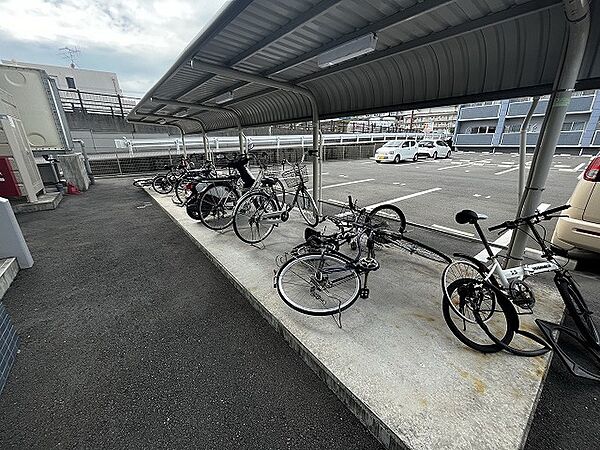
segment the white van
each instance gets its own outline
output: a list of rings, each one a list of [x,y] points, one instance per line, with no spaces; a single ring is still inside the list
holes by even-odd
[[[418,157],[418,148],[416,140],[407,139],[405,140],[396,140],[387,142],[375,152],[375,160],[377,163],[388,162],[399,163],[400,161],[407,160],[417,161]]]

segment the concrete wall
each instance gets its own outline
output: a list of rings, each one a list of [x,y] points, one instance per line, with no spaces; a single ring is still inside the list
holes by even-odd
[[[122,93],[116,73],[84,69],[50,65],[38,64],[13,61],[3,61],[1,62],[11,65],[17,65],[23,67],[30,67],[44,70],[49,76],[55,80],[59,89],[70,89],[65,78],[70,77],[74,79],[76,89],[97,93],[103,93],[116,95]]]

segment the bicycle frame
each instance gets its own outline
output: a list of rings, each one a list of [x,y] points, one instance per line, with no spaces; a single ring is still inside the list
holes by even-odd
[[[487,281],[494,275],[504,289],[508,289],[512,281],[525,279],[526,277],[543,273],[561,270],[561,266],[554,260],[552,251],[547,247],[544,240],[531,221],[526,221],[528,227],[542,251],[542,256],[547,259],[547,262],[543,262],[528,264],[522,264],[516,267],[507,269],[503,269],[496,255],[493,251],[490,244],[478,223],[473,224],[488,254],[488,259],[491,263],[488,267],[488,272],[485,278]]]

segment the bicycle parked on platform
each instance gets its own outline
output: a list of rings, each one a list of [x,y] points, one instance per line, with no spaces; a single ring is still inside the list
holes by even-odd
[[[600,362],[600,338],[590,310],[571,275],[556,259],[554,251],[547,245],[543,225],[544,237],[536,227],[540,222],[554,218],[570,205],[565,205],[490,227],[489,231],[523,228],[539,245],[545,262],[522,264],[513,268],[503,269],[478,223],[488,217],[470,210],[463,210],[456,215],[456,221],[460,224],[473,224],[488,255],[488,265],[463,253],[454,255],[463,258],[448,265],[442,275],[443,302],[442,306],[444,318],[452,333],[464,344],[480,352],[489,353],[505,350],[518,356],[538,356],[554,349],[574,375],[600,381],[600,376],[581,366],[559,345],[556,335],[559,331],[569,335],[585,348],[591,358]],[[567,309],[575,324],[577,330],[538,319],[536,323],[546,339],[520,328],[519,314],[532,314],[536,300],[526,278],[548,272],[554,272],[554,282]],[[510,345],[516,335],[525,336],[540,345],[530,351]]]
[[[348,308],[359,298],[369,298],[369,289],[367,284],[369,272],[379,269],[379,263],[375,257],[375,248],[395,246],[437,262],[449,263],[450,259],[442,253],[415,240],[411,239],[406,243],[405,229],[406,221],[403,213],[398,207],[388,204],[381,205],[370,211],[357,208],[351,197],[348,198],[348,210],[334,216],[327,216],[326,219],[334,223],[338,228],[337,232],[327,235],[308,228],[305,231],[305,242],[297,246],[284,256],[279,269],[276,273],[274,283],[282,300],[290,307],[305,314],[319,316],[338,314],[338,325],[341,326],[341,313]],[[354,257],[341,253],[340,248],[347,243],[351,250],[358,251]],[[362,255],[366,247],[366,256]]]
[[[269,178],[264,180],[262,189],[252,191],[244,195],[235,206],[233,224],[234,233],[244,242],[251,244],[256,244],[266,239],[275,227],[289,219],[289,214],[294,207],[298,208],[307,225],[314,227],[319,223],[319,211],[315,202],[306,185],[306,181],[308,177],[308,169],[302,162],[294,163],[291,168],[282,172],[280,178]],[[295,189],[292,200],[289,204],[285,202],[285,198],[280,199],[281,195],[275,187],[281,179],[289,189]]]

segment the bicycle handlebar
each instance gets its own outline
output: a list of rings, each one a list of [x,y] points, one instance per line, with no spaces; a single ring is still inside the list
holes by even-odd
[[[516,228],[522,223],[537,219],[542,220],[548,220],[552,218],[551,215],[564,210],[570,208],[570,205],[563,205],[558,207],[552,208],[542,212],[538,212],[532,215],[520,218],[510,221],[506,221],[498,225],[494,226],[488,228],[489,231],[494,231],[505,228],[507,229]]]

